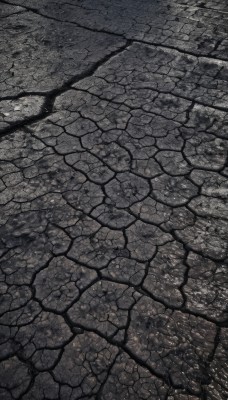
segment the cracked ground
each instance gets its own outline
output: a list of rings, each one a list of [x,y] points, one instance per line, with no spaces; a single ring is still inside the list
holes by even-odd
[[[227,272],[228,240],[228,0],[38,0],[0,0],[0,46],[1,50],[0,105],[0,271],[1,289],[0,314],[0,400],[228,400],[228,324],[227,320],[228,278]]]

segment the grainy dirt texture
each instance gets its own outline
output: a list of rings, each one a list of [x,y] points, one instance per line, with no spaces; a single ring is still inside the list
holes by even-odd
[[[0,263],[1,298],[0,306],[0,400],[228,400],[228,327],[227,318],[228,276],[227,272],[228,242],[228,0],[52,0],[0,0],[0,68],[2,72],[0,78]]]

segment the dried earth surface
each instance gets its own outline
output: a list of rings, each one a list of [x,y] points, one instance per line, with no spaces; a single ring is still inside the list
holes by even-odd
[[[226,0],[38,0],[0,0],[0,24],[1,72],[0,83],[0,277],[1,285],[0,320],[0,400],[228,400],[228,277],[227,273],[228,239],[228,5]]]

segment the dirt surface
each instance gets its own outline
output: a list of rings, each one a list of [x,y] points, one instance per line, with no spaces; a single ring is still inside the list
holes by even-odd
[[[228,5],[226,0],[68,0],[15,0],[0,2],[0,70],[0,140],[0,277],[1,283],[0,320],[0,400],[7,400],[228,400],[228,327],[227,318],[228,276],[227,272],[228,244]]]

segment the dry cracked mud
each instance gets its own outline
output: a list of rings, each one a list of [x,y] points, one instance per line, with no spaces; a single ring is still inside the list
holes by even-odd
[[[228,400],[228,277],[227,272],[228,250],[228,6],[226,0],[39,0],[0,0],[0,24],[1,72],[0,83],[0,136],[0,273],[1,289],[0,314],[0,400]]]

